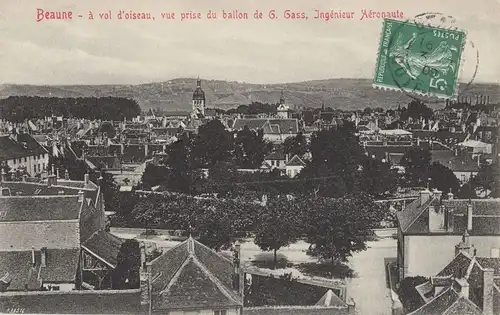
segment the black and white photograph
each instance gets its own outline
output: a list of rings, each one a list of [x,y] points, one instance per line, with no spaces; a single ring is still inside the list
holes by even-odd
[[[500,1],[292,0],[99,0],[0,0],[0,314],[277,315],[500,315]]]

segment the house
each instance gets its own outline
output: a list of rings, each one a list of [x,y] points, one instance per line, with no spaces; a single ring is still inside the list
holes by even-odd
[[[262,130],[264,139],[276,143],[280,143],[284,142],[286,138],[298,136],[299,130],[298,119],[276,119],[254,118],[239,118],[234,121],[231,129],[235,131],[241,130],[246,126],[251,130],[256,130],[254,131]]]
[[[477,175],[480,169],[479,158],[473,159],[470,155],[465,153],[461,154],[455,154],[451,151],[439,150],[441,151],[432,151],[432,162],[437,162],[444,166],[448,167],[462,184],[467,183]]]
[[[488,256],[492,250],[497,250],[500,246],[500,199],[486,199],[466,200],[454,199],[450,192],[444,199],[441,191],[430,192],[426,189],[419,192],[419,198],[407,205],[405,209],[397,213],[398,226],[398,240],[397,255],[400,280],[409,276],[432,276],[439,272],[450,261],[455,257],[453,246],[459,242],[465,231],[470,235],[470,239],[476,246],[477,255]]]
[[[278,149],[274,151],[267,155],[264,159],[264,163],[265,163],[271,167],[271,169],[278,169],[283,171],[286,170],[286,165],[288,161],[288,158],[283,149],[279,148]]]
[[[465,233],[461,242],[455,246],[456,256],[438,273],[428,281],[416,287],[416,290],[420,296],[423,304],[420,308],[411,313],[412,315],[423,314],[468,314],[487,315],[500,314],[500,259],[498,255],[498,251],[493,251],[489,257],[479,257],[474,254],[474,247],[470,242],[469,235]]]
[[[152,261],[147,263],[147,268],[149,283],[150,314],[166,314],[170,315],[197,314],[224,315],[242,315],[243,297],[243,280],[240,276],[239,263],[239,246],[237,246],[234,262],[221,255],[190,237],[187,240],[167,251]]]
[[[51,174],[47,180],[23,177],[23,181],[6,181],[3,176],[0,185],[0,265],[0,313],[107,313],[111,312],[128,313],[137,313],[140,308],[139,274],[140,254],[129,256],[135,246],[139,254],[139,245],[131,241],[126,241],[116,237],[105,231],[105,216],[100,187],[90,181],[88,175],[81,181],[61,179]]]
[[[21,170],[25,170],[29,175],[34,176],[37,174],[42,172],[48,165],[49,159],[49,152],[29,134],[20,134],[14,131],[9,136],[0,136],[0,165],[6,165],[12,170],[20,169]]]
[[[292,177],[292,178],[299,174],[306,165],[306,164],[298,155],[294,155],[286,164],[285,169],[287,176]]]

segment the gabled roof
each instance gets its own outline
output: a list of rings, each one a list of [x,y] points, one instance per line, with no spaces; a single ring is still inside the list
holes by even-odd
[[[15,221],[39,221],[62,220],[75,220],[79,218],[80,210],[82,206],[82,203],[78,201],[78,196],[72,196],[58,195],[56,196],[18,196],[0,197],[0,222]]]
[[[287,166],[305,166],[306,164],[298,155],[294,155],[292,159],[290,159],[286,165]]]
[[[401,230],[409,234],[429,233],[428,221],[427,216],[427,211],[430,205],[439,206],[445,209],[453,209],[453,228],[451,233],[462,235],[467,227],[467,208],[469,200],[460,199],[444,200],[441,202],[432,196],[428,200],[424,205],[420,206],[420,198],[418,198],[407,206],[405,209],[397,213],[397,216]],[[500,199],[477,199],[469,201],[472,205],[472,228],[469,235],[500,235]]]
[[[469,300],[463,297],[455,290],[453,286],[450,286],[442,292],[435,298],[428,303],[413,312],[407,315],[460,315],[462,314],[481,315],[482,311],[473,303]]]
[[[82,245],[82,247],[98,259],[102,261],[107,264],[113,268],[115,268],[118,262],[118,255],[124,240],[119,238],[112,234],[102,230],[100,230],[91,235]]]
[[[80,249],[76,248],[74,249],[47,249],[46,267],[41,267],[40,250],[35,250],[35,259],[37,263],[34,267],[32,264],[32,251],[20,251],[0,252],[0,278],[4,278],[9,280],[11,284],[7,286],[7,290],[25,290],[25,284],[29,284],[29,289],[39,289],[39,281],[36,280],[40,274],[40,279],[46,282],[74,282],[76,277],[79,257]]]
[[[438,277],[452,276],[460,278],[465,276],[468,268],[472,261],[472,257],[468,256],[468,255],[461,251],[446,267],[437,274]]]
[[[272,152],[265,157],[264,160],[286,160],[286,158],[285,154],[283,150],[276,150]]]
[[[346,302],[339,298],[330,288],[321,298],[315,305],[320,306],[333,306],[344,307],[346,306]]]
[[[151,262],[153,295],[153,308],[158,309],[214,308],[221,307],[242,306],[242,301],[237,291],[232,288],[232,281],[233,267],[232,262],[190,237],[189,239],[166,252]]]
[[[43,154],[47,153],[47,150],[36,141],[31,135],[27,134],[18,134],[14,136],[0,136],[0,161],[13,159],[18,158]]]

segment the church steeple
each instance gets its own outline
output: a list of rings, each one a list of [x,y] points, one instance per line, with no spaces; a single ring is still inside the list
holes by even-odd
[[[280,96],[279,104],[281,105],[285,104],[285,101],[284,92],[282,89]]]
[[[198,115],[204,116],[205,114],[205,104],[206,100],[205,98],[205,94],[201,87],[201,81],[198,76],[197,81],[197,86],[193,94],[192,102],[192,106],[193,114]]]

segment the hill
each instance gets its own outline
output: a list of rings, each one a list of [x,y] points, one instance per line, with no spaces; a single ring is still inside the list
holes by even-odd
[[[369,107],[396,108],[400,103],[403,107],[410,101],[410,97],[400,92],[379,90],[373,88],[369,79],[328,79],[310,81],[268,85],[212,80],[202,81],[202,87],[206,95],[208,107],[215,107],[223,109],[232,108],[255,101],[266,103],[276,103],[279,99],[282,89],[288,104],[311,107],[321,107],[323,103],[327,106],[346,109],[361,109]],[[143,109],[152,108],[158,108],[170,110],[187,110],[191,108],[191,98],[196,85],[196,78],[179,78],[168,81],[135,85],[76,85],[44,86],[5,84],[0,86],[0,98],[23,95],[60,97],[113,96],[131,98],[135,99]],[[500,84],[471,84],[465,95],[489,95],[492,103],[500,103]],[[462,84],[461,91],[466,87]]]

